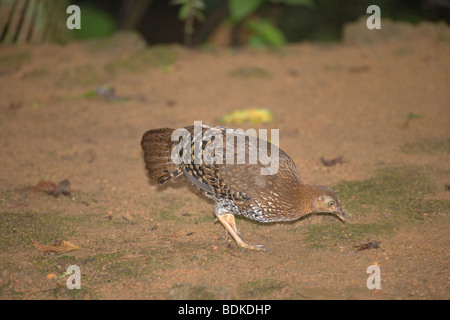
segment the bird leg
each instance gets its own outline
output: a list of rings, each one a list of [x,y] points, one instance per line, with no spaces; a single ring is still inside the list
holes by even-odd
[[[223,213],[226,212],[222,207],[215,206],[215,214],[219,221],[221,222],[228,232],[233,238],[239,247],[246,249],[267,251],[269,250],[262,245],[254,245],[246,243],[242,240],[238,233],[235,221],[234,215],[230,213]]]
[[[237,229],[235,222],[233,227],[233,224],[232,226],[237,234],[240,236],[242,236],[241,232]],[[229,233],[226,228],[224,231],[225,231],[225,241],[226,243],[229,239]],[[214,223],[220,222],[218,218],[215,218]]]
[[[224,216],[226,221],[229,223],[235,232],[239,237],[242,236],[238,229],[237,228],[235,221],[234,215],[232,214],[225,214]],[[229,233],[226,228],[226,242],[230,233]]]
[[[228,232],[233,238],[239,247],[247,249],[258,250],[266,251],[269,249],[267,249],[262,245],[255,245],[249,244],[244,242],[238,234],[237,232],[234,215],[229,213],[225,214],[223,214],[219,216],[217,216],[219,220],[224,226]]]
[[[231,218],[226,217],[226,219],[228,222],[233,228],[236,233],[241,237],[242,235],[240,231],[238,230],[234,219],[234,215],[230,214],[233,217]],[[227,242],[229,238],[229,233],[226,228],[225,230],[225,242]],[[217,217],[214,222],[215,223],[220,221]]]

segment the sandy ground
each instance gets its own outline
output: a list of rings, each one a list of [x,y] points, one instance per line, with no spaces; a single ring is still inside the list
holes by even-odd
[[[120,36],[111,40],[55,45],[0,47],[0,299],[408,299],[449,299],[449,260],[450,166],[450,66],[448,37],[416,36],[366,44],[325,45],[304,43],[277,50],[251,50],[201,49],[190,51],[177,47],[145,49],[134,37]],[[268,108],[277,116],[273,123],[234,125],[229,127],[280,129],[280,147],[294,159],[304,182],[330,185],[336,189],[349,216],[346,224],[327,216],[314,216],[297,222],[264,225],[241,218],[237,222],[245,241],[267,245],[271,252],[242,251],[231,241],[225,242],[224,228],[214,221],[212,203],[183,182],[161,187],[147,178],[140,143],[141,135],[150,128],[188,126],[197,120],[210,124],[220,124],[218,119],[226,113],[246,108]],[[55,197],[25,188],[43,181],[58,182],[69,178],[71,195]],[[50,244],[59,239],[71,242],[81,249],[64,253],[41,252],[34,247],[29,238],[42,244]],[[69,290],[66,285],[68,265],[78,265],[81,271],[81,290]],[[366,285],[369,265],[379,265],[381,272],[381,289],[369,290]],[[378,249],[356,251],[354,246],[372,240],[382,241]],[[326,167],[320,162],[321,155],[326,159],[342,156],[344,163]],[[114,96],[98,96],[94,90],[106,85],[115,89]]]

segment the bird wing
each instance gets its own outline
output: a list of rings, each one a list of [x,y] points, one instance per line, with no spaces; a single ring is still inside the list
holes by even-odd
[[[267,150],[271,150],[272,144],[266,141],[246,138],[244,134],[241,132],[222,127],[203,126],[202,136],[193,134],[192,145],[192,151],[195,143],[202,148],[202,152],[207,151],[208,146],[215,140],[210,138],[216,134],[221,134],[223,141],[222,164],[218,163],[206,164],[202,163],[198,164],[194,163],[194,155],[191,156],[192,164],[182,164],[183,172],[190,181],[200,189],[217,198],[231,199],[235,201],[242,202],[252,199],[262,198],[261,192],[265,190],[270,190],[288,188],[287,184],[291,181],[299,182],[300,179],[294,163],[290,157],[281,150],[276,147],[279,155],[279,168],[284,168],[276,173],[271,175],[261,175],[261,169],[270,166],[262,164],[257,158],[257,162],[253,164],[249,164],[250,154],[253,153],[259,155],[259,147],[262,142],[267,144]],[[228,145],[227,146],[226,135],[231,135],[234,140],[233,146],[234,164],[227,163],[226,153]],[[245,164],[239,164],[237,160],[239,152],[243,152],[239,148],[244,148],[245,152]],[[243,134],[245,139],[245,144],[238,146],[238,137],[242,138]],[[189,131],[193,133],[193,127],[185,127]],[[203,157],[214,156],[203,153]],[[200,145],[198,139],[202,139]]]
[[[214,194],[214,192],[210,184],[207,184],[209,183],[201,181],[204,179],[198,174],[192,173],[192,170],[188,167],[182,166],[182,170],[186,177],[195,185],[202,190],[210,194]]]

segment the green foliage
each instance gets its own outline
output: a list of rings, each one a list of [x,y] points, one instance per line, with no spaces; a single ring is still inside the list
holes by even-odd
[[[403,127],[407,128],[408,127],[411,120],[418,119],[422,119],[424,115],[412,112],[409,112],[403,124]]]
[[[200,21],[204,21],[204,16],[202,12],[205,8],[205,5],[203,0],[175,0],[170,3],[173,5],[181,5],[181,7],[179,11],[179,15],[178,15],[180,20],[184,21],[188,19],[190,15],[193,15],[196,19]]]
[[[249,44],[254,47],[270,46],[275,47],[279,47],[286,44],[286,38],[282,31],[271,22],[265,19],[255,19],[247,22],[245,26],[252,34],[249,41]],[[252,14],[256,13],[266,2],[279,3],[283,3],[287,5],[301,5],[310,7],[314,4],[312,0],[246,0],[244,1],[240,0],[229,0],[228,3],[230,11],[230,18],[232,23],[236,25]]]
[[[423,115],[421,114],[416,113],[412,112],[409,112],[407,116],[407,119],[419,119],[423,118]]]
[[[252,35],[249,41],[250,45],[255,47],[268,46],[278,47],[286,44],[286,38],[281,30],[268,20],[262,19],[256,19],[246,23],[245,27],[251,31]],[[252,14],[256,13],[264,4],[269,2],[276,3],[283,3],[290,6],[303,6],[312,7],[314,4],[313,0],[228,0],[228,5],[230,13],[230,19],[233,25],[237,25],[243,21]],[[188,45],[192,44],[192,36],[194,32],[194,24],[195,20],[203,22],[205,18],[203,12],[206,6],[204,0],[173,0],[170,4],[181,6],[179,10],[178,16],[180,20],[185,21],[184,29],[185,39],[185,44]]]
[[[76,38],[82,40],[88,39],[92,38],[103,37],[110,35],[115,31],[117,27],[114,21],[107,13],[92,6],[86,5],[81,5],[81,29],[74,29],[73,32]]]
[[[40,43],[44,42],[59,43],[67,43],[71,38],[71,32],[66,26],[66,18],[67,20],[66,10],[69,5],[69,0],[29,0],[25,1],[13,0],[2,0],[0,4],[0,43]]]
[[[264,2],[264,0],[244,0],[246,1],[238,0],[229,0],[228,3],[230,12],[230,16],[231,20],[234,24],[239,22],[249,15],[257,11],[261,6]]]
[[[255,47],[268,46],[278,47],[282,46],[286,44],[286,39],[282,31],[279,29],[269,21],[261,19],[256,20],[252,20],[247,22],[246,27],[253,33],[249,41],[250,45]]]
[[[180,20],[185,21],[184,29],[185,39],[185,45],[191,45],[192,39],[192,35],[194,31],[194,23],[196,19],[202,23],[205,19],[202,11],[206,8],[205,7],[204,0],[174,0],[170,3],[173,5],[181,5],[178,16]]]
[[[228,4],[230,12],[230,17],[232,22],[236,24],[255,12],[260,9],[263,4],[267,2],[278,3],[283,3],[292,6],[301,5],[309,7],[312,7],[314,4],[313,0],[228,0]]]
[[[270,0],[271,2],[276,3],[284,3],[287,5],[292,5],[292,6],[296,5],[300,5],[308,7],[313,7],[314,5],[314,1],[312,0]]]

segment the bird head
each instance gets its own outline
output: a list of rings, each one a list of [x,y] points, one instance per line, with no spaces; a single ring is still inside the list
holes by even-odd
[[[342,208],[338,197],[336,193],[331,189],[327,187],[323,186],[314,186],[314,190],[312,200],[311,206],[312,208],[312,212],[317,213],[328,213],[335,214],[341,221],[345,222],[345,213]]]

